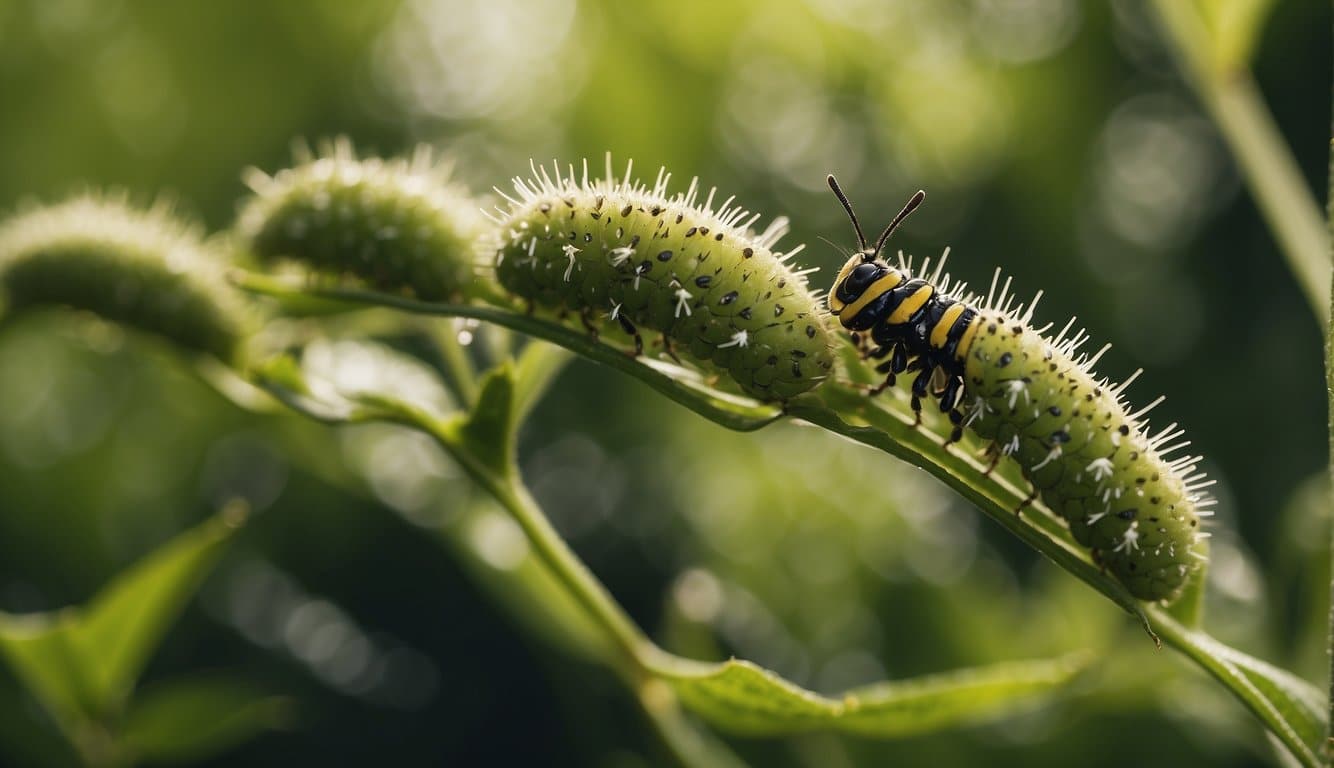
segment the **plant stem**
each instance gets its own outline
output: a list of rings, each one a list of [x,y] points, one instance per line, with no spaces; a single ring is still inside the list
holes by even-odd
[[[458,396],[464,404],[469,406],[476,400],[477,388],[474,371],[460,342],[453,321],[432,323],[431,330],[442,360],[447,377],[454,387]]]
[[[1334,476],[1334,326],[1326,332],[1325,356],[1329,409],[1331,472]],[[1326,733],[1325,756],[1327,763],[1334,759],[1334,663],[1329,670],[1329,684],[1327,694],[1327,710],[1329,714],[1329,728]],[[1334,125],[1332,123],[1328,182],[1330,193],[1328,200],[1328,224],[1331,243],[1334,243]],[[1329,651],[1326,657],[1327,664],[1334,656],[1334,580],[1330,586],[1330,622],[1327,640]],[[1330,573],[1334,574],[1334,529],[1332,529],[1329,555],[1332,562]],[[1332,282],[1330,296],[1331,312],[1334,313],[1334,282]]]
[[[1245,672],[1244,667],[1231,658],[1234,652],[1203,632],[1188,629],[1179,623],[1165,610],[1155,606],[1148,609],[1157,632],[1168,645],[1177,649],[1218,680],[1258,717],[1291,752],[1301,765],[1314,768],[1328,763],[1315,753],[1292,727],[1284,713],[1279,711]]]
[[[365,290],[294,286],[269,276],[234,271],[230,279],[247,291],[278,297],[313,297],[346,303],[353,306],[382,306],[422,315],[474,318],[554,343],[577,354],[633,376],[672,400],[729,429],[740,431],[756,430],[783,417],[781,410],[773,405],[758,403],[752,399],[711,389],[692,371],[641,356],[635,357],[590,337],[586,332],[574,330],[548,320],[509,309],[476,305],[433,303]]]
[[[535,551],[556,577],[625,653],[626,658],[642,673],[645,658],[650,656],[651,643],[600,582],[568,546],[516,475],[503,485],[487,488],[512,515],[527,535]]]
[[[1220,63],[1213,53],[1213,42],[1193,3],[1182,0],[1153,0],[1157,14],[1183,70],[1215,122],[1241,170],[1255,200],[1322,326],[1329,326],[1331,272],[1328,234],[1318,206],[1244,63]]]

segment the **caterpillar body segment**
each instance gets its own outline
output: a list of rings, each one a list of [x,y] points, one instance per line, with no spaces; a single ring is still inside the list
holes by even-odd
[[[62,306],[90,312],[107,320],[157,336],[187,350],[209,354],[227,363],[241,362],[245,339],[255,324],[252,308],[226,278],[224,260],[196,229],[179,221],[165,204],[142,210],[127,203],[123,195],[87,195],[20,213],[0,225],[0,303],[10,315],[45,306]]]
[[[1066,521],[1073,535],[1140,600],[1174,600],[1198,565],[1194,549],[1211,502],[1200,493],[1209,484],[1196,469],[1199,457],[1165,458],[1186,445],[1174,423],[1153,436],[1139,419],[1148,409],[1132,414],[1120,394],[1126,385],[1114,386],[1091,372],[1098,357],[1077,352],[1087,339],[1082,330],[1067,337],[1070,325],[1053,339],[1030,326],[1036,302],[1013,310],[1007,283],[997,295],[995,281],[986,298],[951,289],[939,266],[929,279],[913,278],[909,265],[892,266],[879,257],[886,238],[923,197],[919,191],[872,247],[868,247],[847,199],[830,176],[830,184],[851,217],[862,248],[845,263],[828,297],[829,308],[844,327],[860,336],[864,351],[891,384],[898,373],[917,371],[912,386],[914,408],[928,396],[936,399],[955,425],[951,440],[959,439],[965,426],[989,441],[995,454],[1013,457],[1046,505]]]
[[[311,272],[338,280],[352,278],[377,290],[410,294],[425,301],[458,301],[477,289],[474,262],[475,242],[486,222],[466,190],[449,181],[450,168],[436,159],[428,146],[422,145],[408,158],[358,158],[349,141],[341,139],[325,147],[318,156],[298,147],[298,166],[269,175],[252,168],[244,179],[254,193],[243,206],[236,225],[244,248],[266,265],[281,261],[300,265]]]
[[[725,371],[748,394],[763,400],[782,400],[813,388],[828,377],[833,365],[832,339],[823,307],[806,284],[805,275],[784,262],[800,248],[781,254],[774,247],[787,228],[783,219],[757,235],[750,228],[757,218],[727,202],[715,208],[712,191],[701,204],[694,183],[685,194],[667,196],[665,173],[651,189],[626,178],[580,179],[535,168],[533,180],[516,179],[509,209],[500,212],[498,237],[491,252],[497,280],[510,292],[543,308],[580,313],[588,323],[613,323],[638,338],[639,327],[661,332],[670,354],[686,355]]]

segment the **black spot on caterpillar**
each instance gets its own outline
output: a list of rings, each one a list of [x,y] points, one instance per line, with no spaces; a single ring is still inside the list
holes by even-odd
[[[242,208],[237,227],[246,248],[262,262],[292,261],[316,272],[338,278],[355,277],[377,290],[408,293],[427,301],[457,300],[467,293],[474,282],[474,242],[486,224],[475,203],[462,188],[448,183],[449,169],[435,160],[428,146],[420,146],[409,159],[358,159],[349,141],[340,139],[314,157],[307,148],[297,148],[298,166],[269,175],[252,168],[244,180],[255,193]]]
[[[585,164],[583,177],[533,167],[533,179],[515,179],[508,210],[501,210],[493,253],[496,274],[503,288],[542,307],[579,312],[587,325],[605,319],[616,323],[641,345],[638,327],[661,331],[670,349],[725,370],[746,393],[763,400],[782,400],[808,390],[827,378],[834,363],[826,313],[805,282],[805,271],[795,271],[786,263],[801,247],[780,254],[773,248],[786,229],[786,219],[778,219],[758,235],[750,229],[759,217],[733,205],[731,198],[715,208],[713,191],[700,203],[697,181],[684,194],[666,195],[669,174],[661,172],[652,188],[633,181],[630,166],[618,181],[608,168],[605,178],[590,181]]]
[[[223,261],[200,238],[199,231],[179,221],[163,203],[145,211],[130,207],[122,196],[84,196],[55,205],[27,210],[0,225],[0,294],[8,314],[45,306],[62,306],[87,311],[119,324],[159,336],[183,348],[212,355],[226,362],[236,362],[251,320],[250,307],[225,278]]]
[[[1040,294],[1026,307],[1015,307],[1008,279],[998,292],[999,269],[986,296],[963,293],[961,284],[951,289],[942,261],[927,279],[912,277],[910,262],[892,266],[879,256],[887,238],[924,197],[920,191],[869,248],[849,203],[831,176],[828,182],[850,215],[861,249],[845,263],[827,299],[831,310],[845,327],[859,335],[868,358],[888,360],[877,367],[892,385],[897,374],[916,370],[912,386],[914,409],[928,396],[935,397],[956,426],[950,440],[958,440],[965,426],[991,442],[993,453],[1013,457],[1044,502],[1067,522],[1073,535],[1140,600],[1173,600],[1197,567],[1195,544],[1201,536],[1200,519],[1211,514],[1203,490],[1211,484],[1197,468],[1200,456],[1166,457],[1188,445],[1175,423],[1152,435],[1142,417],[1162,399],[1133,413],[1120,395],[1136,376],[1117,386],[1094,374],[1091,368],[1107,347],[1092,355],[1078,352],[1087,339],[1082,329],[1071,333],[1073,318],[1054,338],[1045,335],[1050,326],[1034,329],[1030,324]]]

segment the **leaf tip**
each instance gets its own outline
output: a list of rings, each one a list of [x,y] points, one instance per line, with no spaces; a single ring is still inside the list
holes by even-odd
[[[241,498],[233,498],[225,503],[219,515],[224,527],[231,530],[239,529],[249,520],[251,509],[249,502]]]

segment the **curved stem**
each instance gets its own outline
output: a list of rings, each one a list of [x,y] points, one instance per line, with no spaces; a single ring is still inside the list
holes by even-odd
[[[1331,270],[1328,235],[1319,206],[1244,63],[1221,61],[1214,55],[1213,42],[1194,3],[1181,0],[1153,0],[1157,15],[1185,74],[1218,127],[1238,165],[1257,204],[1322,326],[1329,326]]]
[[[559,580],[625,653],[626,659],[634,662],[637,673],[642,675],[645,657],[649,655],[648,649],[654,647],[602,584],[569,547],[555,529],[517,476],[511,476],[510,481],[487,488],[511,514],[528,536],[534,549]]]
[[[633,376],[672,400],[725,427],[738,431],[752,431],[782,418],[782,410],[775,405],[759,403],[743,396],[724,393],[709,387],[697,372],[641,356],[637,357],[593,339],[587,334],[541,318],[498,307],[424,302],[405,297],[362,290],[291,286],[279,280],[251,273],[234,272],[232,280],[246,290],[273,296],[312,296],[362,307],[369,305],[389,307],[417,314],[478,319],[552,342],[580,355]]]
[[[430,332],[440,354],[446,376],[455,389],[457,395],[464,404],[472,404],[477,398],[477,381],[472,366],[454,328],[448,327],[433,327]]]
[[[1329,415],[1331,470],[1334,474],[1334,326],[1326,333],[1325,356],[1326,372],[1329,397]],[[1330,665],[1327,693],[1327,708],[1329,727],[1326,733],[1326,752],[1334,752],[1334,664]],[[1328,227],[1332,244],[1334,241],[1334,136],[1330,145],[1329,170]],[[1326,659],[1334,659],[1334,580],[1330,586],[1330,604],[1331,608],[1329,630],[1327,641],[1330,655]],[[1334,531],[1331,531],[1329,557],[1334,561]],[[1332,281],[1330,295],[1331,313],[1334,313],[1334,282]],[[1334,575],[1334,564],[1330,571]],[[1334,126],[1330,131],[1334,135]]]
[[[1256,681],[1246,674],[1246,668],[1239,660],[1240,655],[1203,632],[1188,629],[1172,618],[1166,610],[1155,607],[1149,609],[1153,625],[1166,643],[1184,654],[1221,683],[1259,718],[1265,725],[1291,752],[1301,765],[1314,767],[1328,764],[1322,756],[1318,755],[1294,728],[1289,719],[1260,688]],[[1282,679],[1288,674],[1279,670],[1267,670],[1272,678]],[[1258,664],[1253,660],[1246,660],[1250,665]]]

